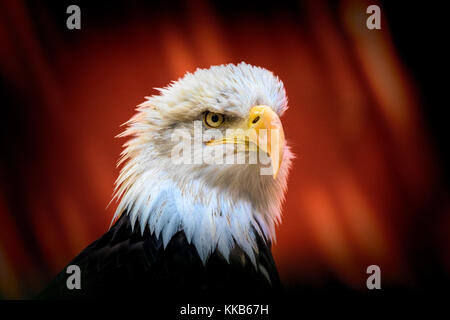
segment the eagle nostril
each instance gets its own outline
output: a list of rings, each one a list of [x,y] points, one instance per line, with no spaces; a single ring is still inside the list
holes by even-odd
[[[260,120],[260,116],[259,115],[257,116],[253,119],[252,123],[255,124]]]

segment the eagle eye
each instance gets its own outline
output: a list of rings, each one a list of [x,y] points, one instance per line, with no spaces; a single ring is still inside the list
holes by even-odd
[[[224,115],[218,113],[210,112],[209,111],[205,113],[204,117],[204,121],[205,125],[209,127],[216,128],[223,124],[224,120]]]

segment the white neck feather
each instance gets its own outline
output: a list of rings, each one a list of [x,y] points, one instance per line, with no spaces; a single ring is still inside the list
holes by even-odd
[[[249,166],[236,166],[237,170],[243,170],[233,175],[235,179],[227,183],[233,190],[233,184],[242,186],[244,180],[260,183],[260,179],[265,179],[266,183],[262,188],[266,193],[257,192],[255,188],[247,184],[246,189],[251,193],[249,197],[237,197],[226,190],[209,186],[200,178],[194,178],[193,172],[198,172],[198,168],[190,172],[191,166],[180,167],[176,170],[167,168],[160,162],[157,167],[153,161],[148,162],[148,166],[142,167],[139,157],[132,159],[124,166],[117,182],[115,198],[120,198],[120,202],[117,208],[114,219],[125,211],[131,220],[133,229],[138,222],[142,234],[147,226],[152,234],[162,238],[165,247],[176,232],[181,230],[185,232],[188,241],[195,246],[204,264],[210,255],[217,249],[228,262],[230,252],[234,246],[239,246],[255,265],[255,252],[257,252],[256,233],[270,241],[275,241],[275,224],[281,220],[281,206],[286,186],[286,178],[291,156],[287,147],[285,154],[285,161],[275,182],[271,176],[259,176],[259,168],[255,168],[255,174]],[[206,166],[201,177],[211,177]],[[253,179],[249,176],[256,174]]]

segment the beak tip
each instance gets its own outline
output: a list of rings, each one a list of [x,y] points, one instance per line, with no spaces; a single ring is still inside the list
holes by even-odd
[[[272,176],[274,180],[277,178],[279,171],[279,166],[273,167],[273,163],[272,165]]]

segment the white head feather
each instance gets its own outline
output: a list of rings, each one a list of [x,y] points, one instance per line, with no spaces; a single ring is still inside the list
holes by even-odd
[[[161,236],[165,247],[177,230],[184,230],[188,241],[194,244],[204,264],[211,253],[217,250],[228,260],[230,251],[235,246],[240,247],[255,264],[254,252],[258,249],[255,242],[255,231],[269,241],[275,241],[275,225],[280,222],[282,205],[292,156],[289,147],[285,146],[283,159],[276,179],[260,174],[260,164],[174,164],[171,158],[171,151],[174,146],[171,137],[175,130],[182,128],[192,133],[194,129],[193,120],[200,120],[205,111],[218,112],[238,119],[247,117],[252,106],[264,104],[270,106],[280,117],[287,108],[287,99],[282,82],[268,70],[242,63],[217,66],[187,74],[182,78],[159,90],[161,94],[150,97],[137,108],[138,113],[126,123],[128,128],[119,137],[131,137],[125,145],[119,165],[124,164],[116,183],[114,199],[120,199],[114,219],[124,212],[128,214],[133,226],[138,222],[142,232],[148,226],[151,233]],[[205,144],[199,144],[197,148],[205,148]]]

